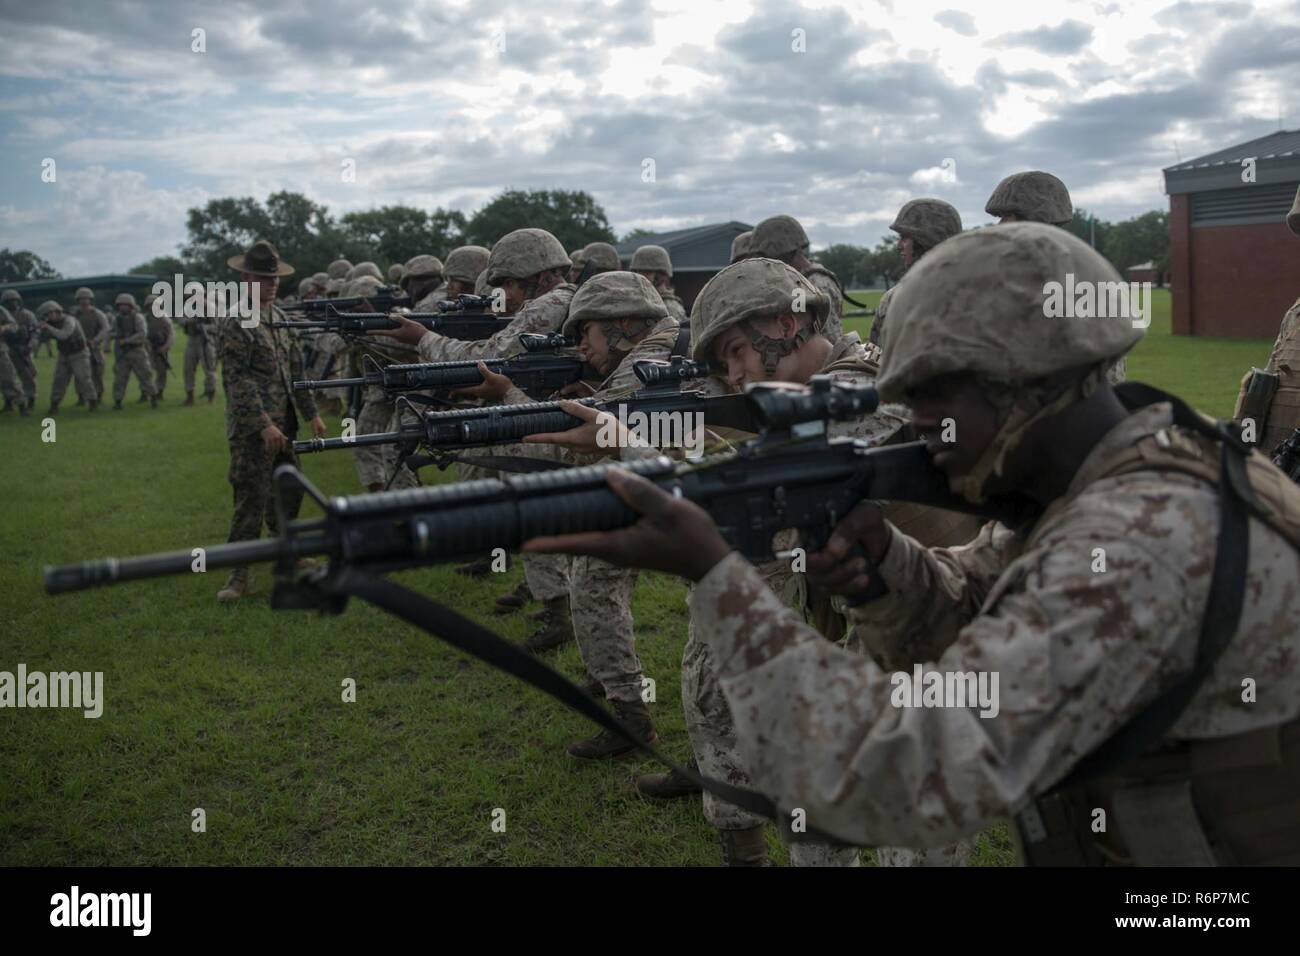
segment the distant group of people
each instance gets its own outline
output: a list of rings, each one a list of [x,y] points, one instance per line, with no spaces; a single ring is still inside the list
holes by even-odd
[[[171,368],[170,353],[174,343],[173,321],[182,327],[189,337],[184,355],[185,405],[193,405],[197,369],[203,368],[206,400],[213,401],[216,389],[216,363],[213,327],[207,319],[183,317],[174,319],[153,309],[155,296],[147,296],[142,308],[130,292],[116,295],[111,317],[96,306],[94,292],[85,286],[76,290],[74,310],[66,312],[58,301],[46,300],[33,312],[25,307],[19,291],[9,289],[0,296],[0,391],[4,398],[4,413],[16,408],[24,416],[34,408],[37,397],[36,349],[43,338],[49,337],[55,344],[57,358],[47,415],[57,415],[71,381],[77,394],[77,405],[94,412],[107,397],[105,369],[110,347],[114,362],[112,397],[114,410],[121,410],[132,375],[140,386],[139,402],[156,407],[162,400]]]

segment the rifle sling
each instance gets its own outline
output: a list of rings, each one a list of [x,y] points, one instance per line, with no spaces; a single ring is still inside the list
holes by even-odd
[[[805,832],[792,832],[789,819],[767,796],[704,776],[673,761],[640,739],[621,721],[560,673],[486,628],[456,612],[390,580],[352,568],[346,568],[323,585],[330,594],[354,596],[380,608],[419,629],[533,687],[636,746],[643,753],[725,801],[776,823],[786,839],[794,843],[808,840],[844,846],[841,841],[808,825]]]

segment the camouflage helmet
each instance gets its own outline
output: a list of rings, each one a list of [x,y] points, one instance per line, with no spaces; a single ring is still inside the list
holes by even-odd
[[[157,295],[150,293],[145,298],[143,302],[142,309],[145,311],[149,311],[154,302],[157,300]]]
[[[730,263],[733,264],[751,255],[751,246],[753,230],[749,230],[739,234],[733,238],[731,245],[730,258]]]
[[[582,249],[579,248],[574,250],[569,254],[571,263],[575,266],[579,265],[582,257]]]
[[[123,292],[118,294],[115,298],[114,303],[115,306],[124,305],[128,305],[135,309],[139,307],[132,293]]]
[[[339,278],[330,278],[327,282],[325,288],[325,296],[340,296],[346,284],[346,280]]]
[[[379,280],[382,285],[383,281],[383,275],[376,264],[370,261],[366,261],[355,265],[351,268],[345,277],[346,280],[350,281],[363,276],[369,276]]]
[[[486,268],[490,255],[490,250],[483,246],[467,245],[455,248],[449,253],[443,269],[443,277],[449,281],[453,280],[468,283],[475,282],[479,274]]]
[[[93,303],[95,297],[93,291],[87,287],[79,287],[74,294],[74,300],[78,300],[84,297],[89,297]]]
[[[1063,226],[1068,225],[1073,219],[1073,208],[1068,190],[1063,182],[1053,175],[1040,171],[1030,171],[1010,175],[1002,180],[994,190],[985,207],[986,213],[999,217],[1013,214],[1024,220]]]
[[[1293,233],[1300,236],[1300,189],[1298,189],[1293,205],[1286,219],[1287,224]]]
[[[486,268],[478,274],[475,280],[474,287],[474,294],[480,296],[485,296],[491,294],[492,288],[487,279],[488,272]]]
[[[637,248],[632,257],[630,264],[630,270],[653,271],[663,272],[672,277],[672,264],[668,251],[661,246],[655,245],[644,245]]]
[[[408,279],[424,277],[442,277],[444,269],[442,261],[432,255],[422,254],[413,257],[407,261],[403,267],[402,278],[403,283]]]
[[[904,204],[889,228],[905,238],[910,238],[929,249],[962,232],[962,223],[957,209],[943,200],[925,198],[908,201]]]
[[[326,271],[330,279],[345,279],[352,268],[352,263],[345,259],[339,258],[330,263]]]
[[[609,271],[592,277],[575,293],[561,331],[567,336],[576,335],[582,322],[627,319],[640,319],[646,321],[648,327],[667,317],[668,312],[659,294],[645,277],[629,271]]]
[[[331,278],[328,273],[323,271],[316,273],[311,277],[316,286],[323,292],[326,288],[327,284]]]
[[[305,276],[298,282],[297,293],[301,299],[314,292],[318,292],[321,288],[314,275],[312,276]]]
[[[384,284],[381,277],[367,274],[362,274],[352,278],[347,281],[342,293],[342,298],[367,297],[374,295]]]
[[[763,220],[754,228],[750,241],[750,254],[770,258],[783,258],[808,249],[810,244],[809,239],[802,225],[793,217],[786,215],[777,215]]]
[[[600,271],[616,271],[622,269],[622,264],[616,249],[611,244],[603,242],[591,242],[582,251],[583,259],[582,264],[583,268],[588,261],[594,261],[596,269]]]
[[[21,295],[16,289],[7,289],[0,296],[0,302],[21,301]]]
[[[36,314],[39,317],[43,317],[53,311],[63,312],[62,307],[57,301],[51,300],[47,300],[37,307]]]
[[[917,263],[892,298],[878,388],[884,401],[901,401],[908,390],[944,374],[969,370],[987,381],[1015,386],[1075,368],[1111,361],[1128,351],[1143,335],[1130,316],[1095,318],[1047,318],[1050,283],[1065,284],[1067,274],[1073,274],[1075,288],[1085,283],[1122,283],[1120,275],[1106,259],[1072,234],[1040,223],[1011,223],[961,234],[945,242]]]
[[[823,326],[830,308],[829,298],[818,290],[793,267],[772,258],[755,257],[727,266],[707,282],[695,300],[691,315],[692,335],[692,357],[697,361],[708,361],[713,343],[727,328],[757,319],[765,319],[795,312],[795,291],[802,291],[804,308],[811,312],[813,321],[797,339],[779,347],[772,344],[778,341],[754,332],[751,337],[755,347],[764,357],[764,364],[771,373],[780,357],[790,352]]]
[[[491,250],[486,270],[488,274],[487,279],[493,286],[506,279],[525,279],[543,272],[570,267],[569,257],[557,239],[548,231],[537,228],[523,228],[515,230],[498,240]]]
[[[401,280],[404,272],[404,268],[401,264],[395,263],[389,266],[387,274],[387,280],[390,285],[397,285]]]

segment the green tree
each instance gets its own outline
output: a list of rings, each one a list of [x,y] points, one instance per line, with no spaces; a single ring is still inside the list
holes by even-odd
[[[1168,212],[1160,210],[1154,210],[1116,224],[1108,231],[1103,252],[1121,274],[1126,276],[1128,268],[1151,260],[1155,265],[1158,273],[1162,274],[1169,269],[1169,247]]]
[[[0,250],[0,282],[8,283],[41,279],[54,279],[61,278],[61,274],[44,259],[32,252],[25,250],[12,250],[5,248]]]
[[[898,237],[894,235],[886,235],[869,254],[868,269],[871,277],[881,277],[885,279],[887,288],[896,282],[903,274],[902,256],[897,246]]]
[[[621,244],[657,234],[650,230],[642,228],[636,228],[622,236],[618,241]]]
[[[818,261],[837,276],[845,289],[856,288],[873,278],[871,263],[871,251],[867,248],[850,244],[834,244],[814,255]]]
[[[433,254],[443,259],[451,249],[460,244],[465,225],[465,217],[459,211],[438,209],[431,213],[409,206],[385,206],[380,208],[349,213],[341,217],[340,224],[344,235],[349,241],[370,248],[383,269],[394,263],[404,263],[416,254]]]
[[[615,238],[603,209],[592,196],[584,191],[541,190],[537,191],[506,190],[470,217],[465,229],[466,241],[490,247],[497,239],[514,230],[526,227],[541,228],[551,232],[568,251],[596,241],[613,242]]]
[[[1086,209],[1075,207],[1071,223],[1065,228],[1086,243],[1095,243],[1094,248],[1104,253],[1109,232],[1113,227],[1110,222],[1097,219]]]
[[[158,256],[146,262],[131,268],[127,273],[134,275],[149,275],[168,278],[176,274],[188,275],[192,272],[180,258],[173,256]]]

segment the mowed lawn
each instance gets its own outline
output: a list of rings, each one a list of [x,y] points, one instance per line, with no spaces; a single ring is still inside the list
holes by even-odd
[[[224,541],[231,512],[222,404],[181,407],[178,380],[158,411],[136,403],[133,384],[125,411],[88,413],[67,399],[52,443],[41,438],[54,362],[43,357],[36,416],[0,415],[0,479],[6,491],[0,529],[0,670],[104,672],[103,717],[58,710],[0,710],[0,864],[283,864],[716,865],[717,842],[695,799],[660,805],[637,797],[630,778],[654,767],[638,758],[602,765],[579,764],[563,754],[565,745],[594,731],[586,721],[517,682],[358,602],[339,617],[268,609],[269,572],[255,572],[253,598],[227,608],[213,600],[226,575],[218,570],[51,598],[40,587],[44,564],[198,547]],[[1228,414],[1243,370],[1266,360],[1270,342],[1176,339],[1168,335],[1168,298],[1162,295],[1150,334],[1130,359],[1129,374],[1184,394],[1209,412]],[[688,753],[679,699],[679,662],[685,635],[684,586],[671,578],[646,574],[635,595],[638,649],[658,698],[652,707],[664,749],[680,758]],[[519,640],[533,627],[525,618],[492,616],[492,598],[517,584],[520,570],[471,581],[440,567],[405,573],[403,580]],[[329,494],[360,491],[350,455],[335,453],[305,457],[307,475]],[[976,862],[997,865],[1012,861],[1004,827],[982,834]],[[565,674],[582,676],[575,647],[553,658]],[[344,679],[357,681],[356,703],[341,701]],[[193,809],[206,811],[206,833],[191,830]],[[497,809],[505,811],[505,833],[491,826]],[[776,859],[786,858],[774,834],[769,834]],[[864,319],[846,323],[866,334]]]

